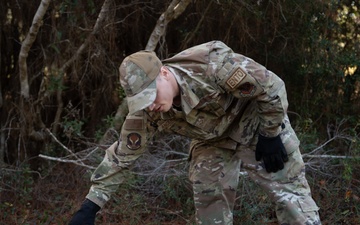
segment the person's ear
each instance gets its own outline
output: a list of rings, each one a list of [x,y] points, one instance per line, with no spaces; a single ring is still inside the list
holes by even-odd
[[[162,77],[163,78],[166,80],[169,80],[170,73],[168,69],[164,66],[162,66],[160,70],[160,74]]]

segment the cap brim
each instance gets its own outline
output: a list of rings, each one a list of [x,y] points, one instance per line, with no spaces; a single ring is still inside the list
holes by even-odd
[[[156,89],[156,78],[154,81],[150,83],[148,87],[139,93],[133,96],[129,97],[127,97],[129,112],[131,114],[132,114],[145,108],[149,106],[155,101],[156,97],[157,90]]]

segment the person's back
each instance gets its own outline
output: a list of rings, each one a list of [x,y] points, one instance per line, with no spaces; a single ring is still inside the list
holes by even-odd
[[[267,115],[262,116],[262,112],[275,111],[280,109],[283,113],[280,117],[283,117],[287,110],[288,105],[283,81],[273,73],[251,59],[240,54],[234,53],[230,48],[220,41],[215,41],[195,46],[180,53],[168,59],[163,60],[163,64],[174,74],[181,89],[182,106],[181,104],[182,112],[185,122],[178,127],[171,127],[172,131],[190,137],[210,141],[216,141],[228,137],[242,145],[248,145],[258,128],[259,122],[259,118],[265,120],[264,123],[276,123],[272,126],[263,127],[262,134],[269,136],[276,136],[279,131],[279,126],[282,122],[280,118]],[[264,95],[264,88],[271,89],[272,95],[279,95],[279,100],[276,105],[265,107],[258,113],[253,111],[257,109],[257,97],[266,102],[265,96],[269,99],[273,97]],[[167,112],[166,118],[171,118],[172,112]]]

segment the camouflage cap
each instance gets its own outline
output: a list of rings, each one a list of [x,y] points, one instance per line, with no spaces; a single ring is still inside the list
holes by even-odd
[[[151,105],[154,101],[156,97],[156,78],[160,72],[162,64],[161,62],[154,52],[146,51],[140,51],[125,58],[121,64],[119,69],[120,73],[120,83],[124,90],[127,97],[129,112],[133,113],[143,109]]]

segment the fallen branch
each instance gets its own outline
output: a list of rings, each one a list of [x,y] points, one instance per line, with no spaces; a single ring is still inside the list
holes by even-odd
[[[316,148],[310,152],[302,155],[304,157],[312,156],[310,155],[321,149],[329,143],[336,139],[336,137],[334,137],[328,140],[324,143]]]
[[[328,155],[313,155],[305,154],[304,153],[303,158],[325,158],[340,159],[360,159],[360,156],[344,156]]]
[[[89,169],[96,169],[96,167],[90,166],[85,164],[80,161],[76,160],[72,160],[60,158],[48,156],[40,154],[38,156],[41,158],[47,159],[49,160],[61,162],[66,163],[72,163],[80,166],[85,167]],[[80,162],[82,163],[79,163]]]
[[[83,163],[84,160],[89,159],[87,158],[100,148],[96,147],[89,153],[84,157],[80,157],[58,140],[55,136],[49,129],[45,129],[48,134],[64,149],[71,155],[65,156],[67,157],[71,156],[76,158],[76,160],[67,159],[48,156],[41,154],[37,155],[41,158],[47,159],[49,160],[67,163],[71,163],[85,167],[91,169],[95,169],[95,167],[90,166]],[[105,144],[104,146],[101,147],[105,147]]]
[[[63,144],[58,140],[48,128],[45,129],[48,134],[64,149],[68,152],[73,156],[77,158],[78,159],[79,159],[76,154],[75,154]]]

